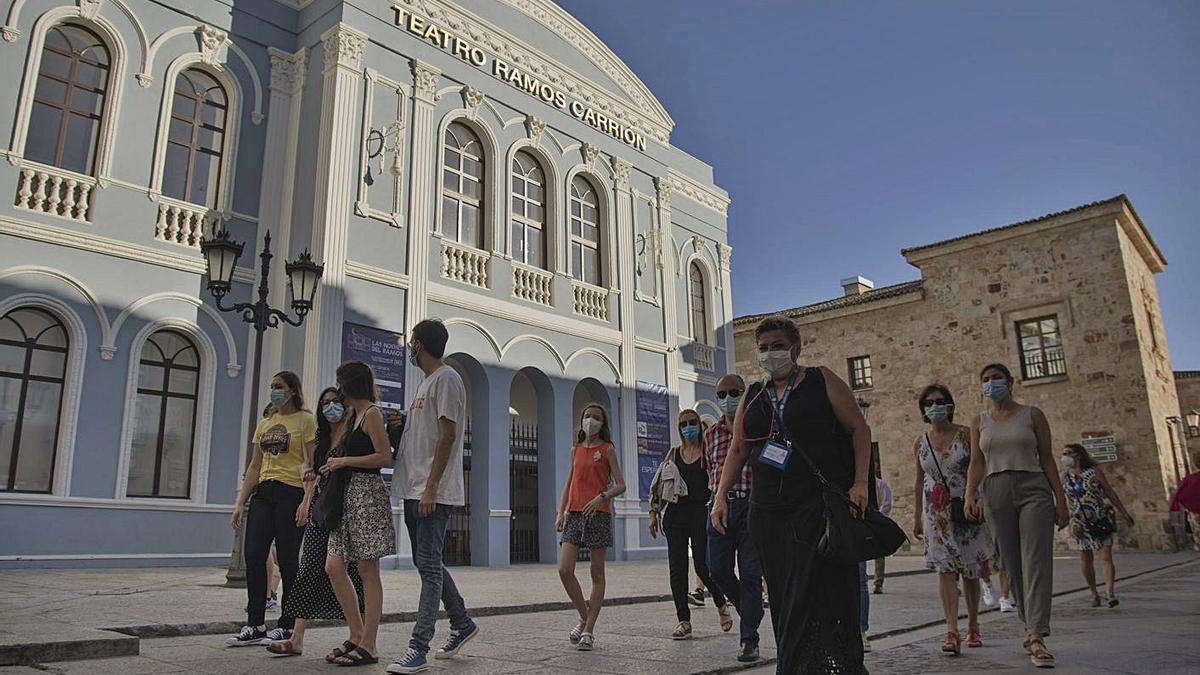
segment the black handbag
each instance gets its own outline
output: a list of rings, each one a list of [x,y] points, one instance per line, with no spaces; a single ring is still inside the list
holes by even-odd
[[[965,501],[963,497],[951,497],[949,502],[950,520],[956,524],[974,524],[975,522],[967,517],[965,513]],[[950,488],[947,482],[943,471],[937,458],[938,451],[934,447],[927,433],[926,432],[925,438],[930,449],[930,454],[941,477],[941,483],[949,493]]]
[[[896,552],[907,540],[907,535],[901,527],[876,509],[868,508],[864,510],[850,500],[845,492],[828,481],[802,448],[792,446],[808,465],[821,485],[824,521],[817,547],[818,555],[832,562],[850,564],[887,557]]]

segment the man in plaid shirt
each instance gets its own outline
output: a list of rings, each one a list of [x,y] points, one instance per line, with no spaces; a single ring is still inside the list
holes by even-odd
[[[727,374],[719,380],[716,387],[717,405],[723,416],[703,434],[712,500],[725,499],[728,505],[728,524],[724,535],[708,523],[707,561],[712,578],[737,608],[740,619],[740,647],[737,658],[744,663],[759,660],[759,627],[764,615],[761,591],[761,568],[753,547],[747,522],[751,484],[750,464],[743,468],[740,478],[726,495],[716,494],[733,435],[734,419],[745,388],[744,380],[736,374]]]

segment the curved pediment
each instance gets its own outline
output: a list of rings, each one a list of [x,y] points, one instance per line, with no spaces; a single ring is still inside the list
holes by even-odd
[[[425,16],[472,40],[494,54],[551,82],[613,119],[635,128],[666,145],[675,122],[649,89],[626,64],[583,24],[550,0],[487,0],[481,2],[442,0],[392,0],[393,6]],[[553,53],[565,49],[572,53],[566,55]]]

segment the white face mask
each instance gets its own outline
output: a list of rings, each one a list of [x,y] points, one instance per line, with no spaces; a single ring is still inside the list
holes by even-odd
[[[1073,456],[1069,455],[1062,455],[1062,462],[1064,467],[1071,468],[1075,466],[1075,460]]]
[[[587,436],[594,436],[599,432],[602,426],[602,422],[594,418],[584,418],[582,422],[582,429]]]
[[[795,365],[795,360],[792,358],[790,350],[763,351],[758,353],[758,364],[767,374],[773,378],[779,378],[789,374]]]

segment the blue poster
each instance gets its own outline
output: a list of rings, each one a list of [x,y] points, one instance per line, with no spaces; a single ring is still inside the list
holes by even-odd
[[[406,346],[403,334],[348,322],[343,323],[342,360],[361,360],[373,369],[380,397],[379,406],[386,409],[405,410],[404,387],[406,367]]]
[[[641,499],[649,499],[651,482],[658,467],[670,446],[669,400],[666,387],[659,384],[641,381],[636,381],[636,414],[638,457],[638,471]]]

